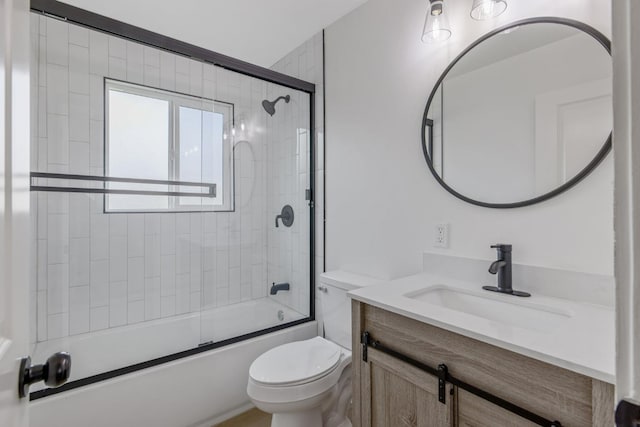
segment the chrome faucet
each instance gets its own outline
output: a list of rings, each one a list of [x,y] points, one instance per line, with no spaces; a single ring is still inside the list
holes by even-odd
[[[512,245],[508,244],[497,244],[490,247],[497,249],[497,255],[498,259],[491,264],[488,270],[490,274],[498,274],[498,286],[483,286],[483,289],[490,291],[512,295],[522,297],[529,297],[531,294],[521,291],[513,290],[512,285]]]

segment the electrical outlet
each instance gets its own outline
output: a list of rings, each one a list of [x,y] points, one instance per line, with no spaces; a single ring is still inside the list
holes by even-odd
[[[449,248],[449,224],[437,224],[435,228],[435,232],[434,247],[445,248]]]

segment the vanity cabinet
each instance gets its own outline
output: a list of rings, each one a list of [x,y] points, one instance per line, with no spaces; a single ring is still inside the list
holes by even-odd
[[[396,360],[389,356],[374,349],[368,349],[368,362],[362,365],[361,375],[362,393],[363,398],[361,410],[362,418],[361,425],[376,427],[399,426],[434,427],[453,425],[454,413],[454,402],[450,398],[445,404],[441,404],[438,399],[438,379],[410,365]],[[448,392],[453,393],[452,385],[447,385]]]
[[[529,427],[536,424],[448,382],[446,387],[444,404],[439,401],[439,378],[398,358],[369,346],[366,350],[367,361],[362,360],[364,349],[360,342],[361,334],[366,331],[386,347],[430,367],[446,364],[450,374],[457,379],[547,419],[561,422],[563,427],[613,426],[614,390],[610,384],[473,339],[360,302],[352,301],[353,347],[353,423],[354,427],[401,426]]]

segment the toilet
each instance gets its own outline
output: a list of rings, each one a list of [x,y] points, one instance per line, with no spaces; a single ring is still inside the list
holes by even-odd
[[[350,427],[351,423],[348,417],[351,405],[351,308],[347,291],[378,282],[370,279],[342,272],[322,274],[317,290],[318,311],[321,313],[324,336],[285,344],[272,349],[259,356],[250,367],[247,392],[255,406],[261,410],[273,414],[271,427]]]

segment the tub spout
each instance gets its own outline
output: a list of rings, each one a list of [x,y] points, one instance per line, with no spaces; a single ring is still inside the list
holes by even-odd
[[[280,291],[289,291],[290,289],[290,285],[289,283],[285,283],[275,284],[275,282],[274,282],[271,287],[270,292],[271,295],[275,295]]]

